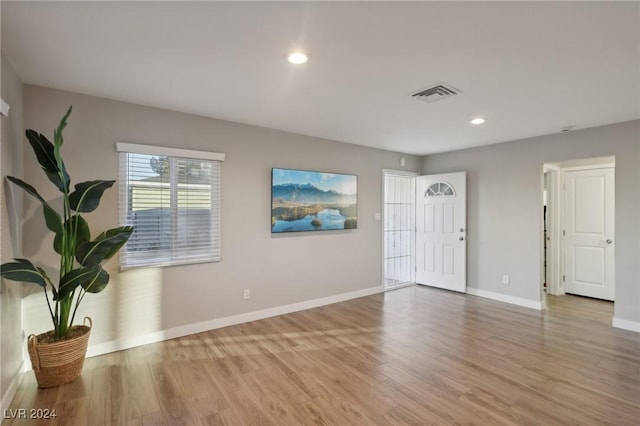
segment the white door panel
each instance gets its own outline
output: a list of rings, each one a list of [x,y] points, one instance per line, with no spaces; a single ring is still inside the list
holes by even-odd
[[[416,283],[466,293],[466,172],[454,173],[423,176],[417,177],[416,186]]]
[[[603,168],[564,172],[565,192],[565,292],[607,300],[614,300],[615,277],[614,272],[614,168]]]

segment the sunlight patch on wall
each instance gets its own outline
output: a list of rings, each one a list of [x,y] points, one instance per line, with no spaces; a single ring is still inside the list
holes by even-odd
[[[110,282],[103,292],[96,294],[87,294],[80,306],[75,318],[74,325],[82,324],[84,316],[90,316],[93,321],[93,327],[89,343],[90,346],[138,335],[148,334],[162,329],[161,319],[162,269],[148,268],[132,270],[116,274],[117,266],[113,265],[108,271],[111,276]],[[25,335],[43,333],[53,328],[44,297],[43,292],[36,290],[23,299],[23,318]]]

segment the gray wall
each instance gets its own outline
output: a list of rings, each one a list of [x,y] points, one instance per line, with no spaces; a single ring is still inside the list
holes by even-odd
[[[19,283],[1,280],[0,287],[0,396],[4,403],[11,402],[5,400],[12,380],[17,377],[22,363],[22,315],[21,308],[22,288]],[[2,177],[9,175],[22,176],[22,119],[23,85],[11,66],[2,55],[1,62],[1,96],[11,107],[9,117],[1,117],[1,147],[0,154]],[[0,237],[1,243],[0,262],[3,263],[20,254],[20,225],[11,219],[22,217],[22,197],[11,198],[7,192],[8,182],[3,178],[0,187]]]
[[[218,318],[381,286],[381,223],[373,218],[381,208],[382,168],[399,169],[400,154],[245,125],[27,85],[25,89],[25,126],[50,134],[69,105],[74,107],[65,135],[63,154],[73,183],[99,178],[117,179],[118,161],[114,143],[121,141],[227,153],[222,169],[222,262],[162,268],[147,268],[119,272],[117,258],[107,265],[113,279],[104,293],[86,296],[83,313],[90,313],[95,321],[91,344],[140,335]],[[273,237],[270,232],[270,180],[272,166],[356,174],[358,178],[358,229],[353,231],[291,234]],[[51,236],[47,234],[35,204],[28,199],[24,240],[25,256],[37,258],[52,269],[57,260],[51,256]],[[117,187],[106,193],[100,209],[87,217],[94,231],[118,225]],[[50,329],[39,293],[25,298],[25,328],[31,332]],[[25,180],[42,190],[46,199],[57,195],[30,154],[25,155]],[[407,160],[406,170],[419,171],[421,158],[403,155]],[[242,300],[242,289],[251,289],[251,300]]]
[[[640,194],[638,190],[640,163],[640,120],[629,122],[539,137],[482,147],[428,156],[423,159],[422,173],[427,174],[467,170],[468,174],[468,285],[478,289],[536,301],[540,300],[542,202],[541,197],[542,164],[581,158],[615,155],[616,161],[615,191],[616,201],[616,273],[615,318],[640,322],[640,277],[638,268],[640,223]],[[511,284],[507,286],[501,284],[501,275],[511,275]]]

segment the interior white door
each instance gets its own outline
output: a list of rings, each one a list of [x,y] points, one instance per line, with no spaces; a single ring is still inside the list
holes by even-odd
[[[614,175],[614,168],[602,168],[564,172],[565,204],[565,292],[579,295],[608,300],[614,300],[615,277],[614,272]]]
[[[461,292],[466,292],[466,172],[421,176],[416,177],[416,283]]]

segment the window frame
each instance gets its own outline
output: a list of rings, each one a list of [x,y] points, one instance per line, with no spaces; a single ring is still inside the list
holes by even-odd
[[[138,259],[132,261],[126,244],[120,252],[120,269],[124,270],[147,267],[173,266],[200,263],[220,262],[221,258],[221,174],[221,166],[227,155],[221,153],[173,148],[121,142],[116,142],[116,149],[119,155],[119,221],[121,225],[129,225],[128,214],[131,208],[130,190],[132,186],[128,178],[128,154],[138,154],[154,156],[165,156],[170,158],[172,164],[177,160],[201,160],[213,162],[211,181],[211,225],[213,240],[211,247],[213,252],[211,257],[195,254],[178,255],[173,249],[169,249],[169,256],[160,258]],[[177,185],[172,184],[177,182],[176,169],[172,169],[169,176],[170,186],[170,193],[177,190]],[[171,217],[177,217],[179,212],[177,206],[170,206]],[[171,238],[170,245],[176,244],[178,240],[178,234],[174,233]],[[174,194],[169,197],[174,198],[178,194]]]
[[[449,197],[455,197],[456,195],[455,188],[447,182],[443,181],[439,181],[430,185],[425,191],[424,198],[432,197],[436,197],[440,196]],[[442,190],[441,185],[445,185],[445,191]],[[437,186],[438,190],[432,189]],[[451,193],[447,193],[448,190]]]

